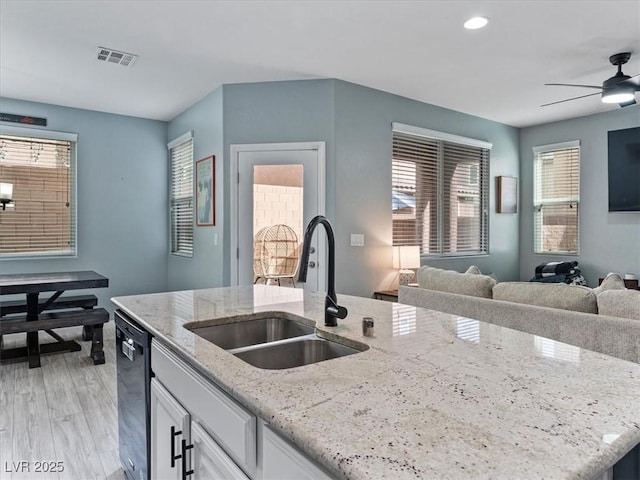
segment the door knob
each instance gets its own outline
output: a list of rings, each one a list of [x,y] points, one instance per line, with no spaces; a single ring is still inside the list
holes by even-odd
[[[316,262],[312,261],[310,261],[308,265],[310,269],[311,268],[315,268],[316,266]]]

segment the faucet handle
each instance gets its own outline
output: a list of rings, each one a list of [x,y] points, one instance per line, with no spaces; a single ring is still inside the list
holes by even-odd
[[[331,306],[327,308],[327,310],[332,316],[336,318],[343,319],[347,316],[348,312],[346,308],[338,305],[334,305],[336,306]]]
[[[337,318],[344,319],[347,315],[348,312],[346,308],[338,305],[336,301],[332,299],[328,294],[325,298],[325,326],[329,326],[333,327],[337,326]]]

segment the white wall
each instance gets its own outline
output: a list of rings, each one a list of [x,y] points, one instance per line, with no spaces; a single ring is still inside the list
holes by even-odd
[[[521,207],[520,242],[520,278],[525,279],[533,278],[537,264],[563,260],[577,260],[582,273],[590,286],[597,286],[599,278],[610,272],[640,274],[640,213],[608,213],[608,159],[607,131],[640,126],[640,105],[603,113],[522,129],[520,136]],[[533,147],[572,140],[580,140],[580,207],[579,211],[580,231],[580,254],[576,256],[558,256],[533,253]]]

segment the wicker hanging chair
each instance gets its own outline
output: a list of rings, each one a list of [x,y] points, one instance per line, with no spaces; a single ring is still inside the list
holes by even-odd
[[[256,284],[262,277],[266,285],[272,278],[280,285],[280,278],[290,278],[295,288],[294,278],[297,272],[299,255],[298,237],[292,228],[284,224],[279,224],[261,229],[254,237],[254,249],[253,267]]]

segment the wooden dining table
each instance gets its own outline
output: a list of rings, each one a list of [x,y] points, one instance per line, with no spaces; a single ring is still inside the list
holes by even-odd
[[[25,295],[27,301],[15,300],[0,302],[0,360],[27,357],[31,368],[40,367],[40,353],[47,353],[65,351],[78,351],[82,348],[77,342],[65,340],[52,329],[68,326],[83,325],[85,329],[91,329],[95,319],[101,315],[104,323],[104,314],[108,322],[108,313],[103,309],[93,309],[93,304],[97,303],[97,299],[91,304],[79,301],[75,302],[69,297],[60,297],[65,291],[108,287],[109,279],[94,271],[71,271],[67,272],[12,274],[0,274],[0,295]],[[2,350],[2,334],[26,332],[26,346]],[[56,341],[51,343],[39,343],[39,330],[47,332]],[[102,337],[102,324],[100,324],[99,350],[102,355],[102,362],[94,363],[105,363],[101,347]],[[47,299],[41,299],[39,295],[45,292],[53,292]],[[65,310],[60,313],[47,313],[47,311],[59,309]],[[86,340],[92,333],[83,332],[83,336]],[[17,312],[24,312],[24,315],[16,315]],[[83,314],[82,308],[88,309]]]

